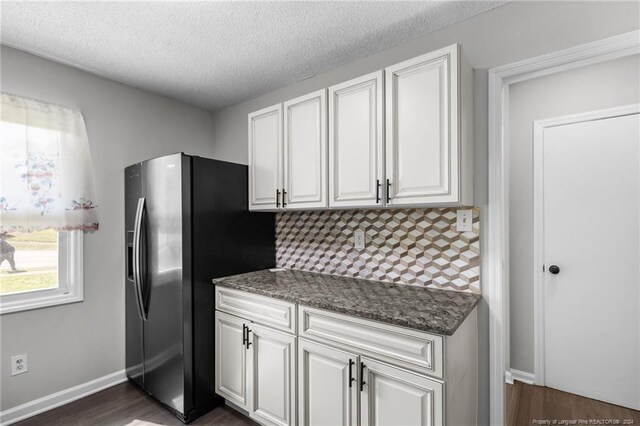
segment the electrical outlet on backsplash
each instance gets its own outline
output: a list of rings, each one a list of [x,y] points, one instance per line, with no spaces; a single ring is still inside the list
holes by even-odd
[[[458,232],[456,228],[457,208],[427,209],[362,210],[283,212],[276,215],[276,246],[277,266],[287,268],[450,290],[480,293],[480,260],[479,245],[480,225],[478,208],[472,208],[472,232]],[[357,229],[364,231],[366,247],[362,249],[354,248],[354,233]]]

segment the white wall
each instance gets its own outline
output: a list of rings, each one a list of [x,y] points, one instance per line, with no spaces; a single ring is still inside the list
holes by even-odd
[[[93,160],[100,210],[100,230],[85,236],[84,253],[84,302],[4,315],[0,319],[0,394],[0,409],[4,410],[35,399],[123,369],[125,365],[124,352],[125,338],[124,319],[124,167],[147,158],[180,151],[208,157],[213,156],[213,120],[210,112],[105,79],[10,48],[2,46],[0,51],[1,69],[0,87],[2,91],[78,108],[82,111],[85,119]],[[10,356],[27,352],[29,359],[29,373],[10,377]]]
[[[631,104],[640,102],[640,55],[629,57],[577,69],[511,85],[509,93],[509,128],[510,136],[509,157],[510,179],[510,203],[509,207],[510,223],[510,348],[511,368],[534,374],[533,260],[533,122],[537,120]]]
[[[487,69],[630,31],[640,28],[640,4],[636,2],[513,2],[462,22],[344,66],[242,103],[216,113],[214,117],[215,158],[247,164],[247,114],[258,109],[374,71],[395,63],[453,43],[461,43],[464,52],[474,68],[474,142],[475,146],[474,173],[474,192],[475,204],[481,208],[482,229],[486,229],[486,215],[488,174],[487,153]],[[489,396],[488,372],[489,364],[488,310],[486,302],[482,302],[479,307],[479,408],[478,417],[480,424],[488,424]]]

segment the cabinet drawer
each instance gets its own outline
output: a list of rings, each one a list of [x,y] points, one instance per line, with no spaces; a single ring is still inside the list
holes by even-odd
[[[215,309],[234,315],[287,332],[292,333],[296,333],[296,311],[294,303],[241,291],[216,286],[215,303]]]
[[[299,336],[314,340],[345,347],[354,351],[439,378],[443,377],[443,337],[427,333],[335,313],[299,305]]]

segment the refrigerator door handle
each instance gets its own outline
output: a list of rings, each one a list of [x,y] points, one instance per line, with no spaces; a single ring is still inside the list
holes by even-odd
[[[134,228],[133,247],[133,276],[136,293],[137,304],[139,315],[142,320],[146,321],[147,317],[144,307],[142,293],[141,248],[141,242],[142,224],[145,206],[145,198],[143,197],[138,199]]]

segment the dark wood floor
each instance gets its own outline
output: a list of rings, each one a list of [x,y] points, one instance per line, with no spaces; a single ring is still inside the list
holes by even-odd
[[[127,382],[108,389],[18,423],[21,426],[48,425],[92,425],[107,425],[111,426],[122,425],[138,426],[147,425],[181,425],[180,421],[170,412],[138,388]],[[628,419],[634,422],[626,424],[640,425],[640,412],[544,387],[528,385],[516,381],[514,385],[506,385],[506,425],[531,425],[534,419],[540,420],[615,419],[622,421]],[[222,405],[190,424],[193,425],[213,425],[234,426],[257,425],[253,421],[232,409]]]
[[[607,420],[614,419],[619,420],[622,426],[625,419],[631,420],[633,425],[640,425],[640,411],[633,410],[546,387],[530,385],[516,381],[513,385],[506,385],[505,399],[506,425],[532,425],[534,420],[588,420],[592,419]]]
[[[107,425],[111,426],[122,425],[138,426],[147,425],[178,425],[182,424],[174,415],[145,393],[135,386],[127,382],[113,387],[28,419],[19,423],[20,426],[47,425],[60,425],[97,426]],[[253,421],[234,410],[225,406],[220,406],[190,424],[193,425],[215,425],[234,426],[257,425]]]

